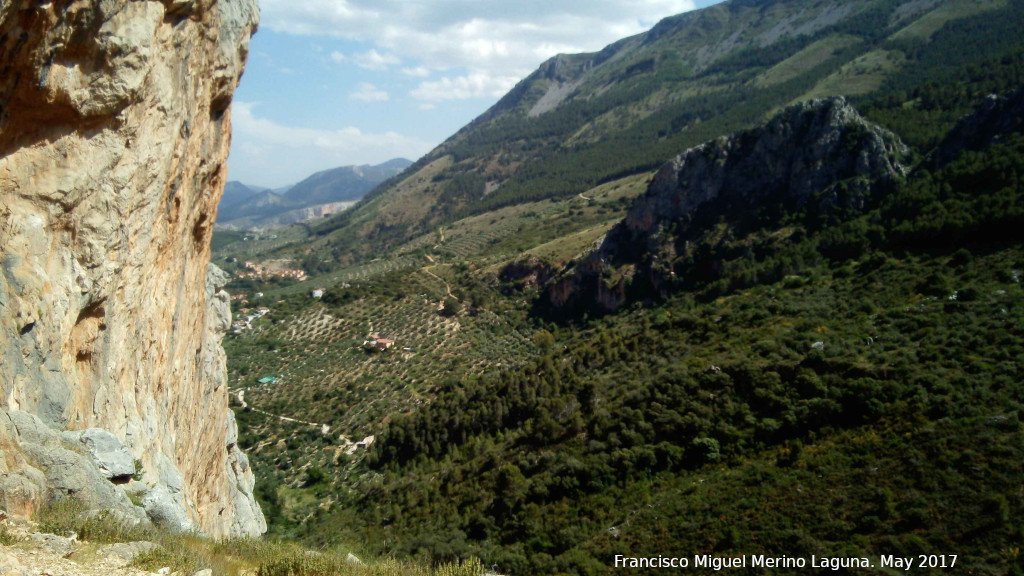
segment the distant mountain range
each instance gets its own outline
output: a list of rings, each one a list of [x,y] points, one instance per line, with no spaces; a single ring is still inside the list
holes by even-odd
[[[227,182],[219,207],[217,221],[218,227],[231,229],[268,228],[301,221],[338,212],[357,201],[379,184],[396,175],[413,163],[405,158],[396,158],[378,165],[344,166],[318,172],[294,185],[275,189],[254,186],[235,181]]]

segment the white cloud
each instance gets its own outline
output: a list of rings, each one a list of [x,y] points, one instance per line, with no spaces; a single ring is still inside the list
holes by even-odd
[[[465,76],[449,77],[444,77],[437,81],[422,82],[410,93],[414,98],[430,102],[436,102],[444,100],[463,99],[480,97],[493,98],[499,98],[509,91],[519,79],[515,77],[491,77],[482,73],[473,73]]]
[[[406,75],[416,77],[426,77],[430,75],[430,70],[423,66],[413,67],[404,68],[400,71]]]
[[[374,49],[372,49],[366,52],[354,55],[353,60],[357,65],[363,68],[371,70],[382,70],[388,68],[389,66],[401,63],[400,59],[392,54],[386,53],[381,53]]]
[[[237,101],[232,106],[233,138],[238,145],[232,147],[230,162],[232,172],[230,178],[261,186],[276,187],[297,182],[315,171],[334,166],[366,164],[375,164],[400,156],[415,160],[433,148],[432,144],[394,132],[368,133],[353,127],[330,130],[303,128],[283,125],[260,117],[254,112],[255,104]]]
[[[648,29],[661,18],[695,8],[693,0],[593,0],[586,2],[566,0],[519,0],[515,2],[468,0],[305,0],[262,0],[261,27],[292,34],[332,36],[370,43],[376,48],[349,58],[362,67],[379,70],[410,60],[417,64],[401,70],[411,76],[424,77],[432,70],[459,70],[458,76],[434,82],[423,82],[414,92],[414,97],[441,98],[438,90],[448,88],[450,93],[470,97],[481,94],[491,94],[494,86],[510,86],[508,78],[522,78],[534,70],[540,63],[556,54],[595,51],[612,42]]]
[[[377,102],[386,101],[390,98],[387,92],[376,88],[375,84],[365,83],[360,83],[358,91],[351,93],[349,97],[354,100],[358,100],[366,102]]]
[[[333,62],[340,63],[345,62],[347,59],[345,55],[337,51],[332,51],[330,58]]]

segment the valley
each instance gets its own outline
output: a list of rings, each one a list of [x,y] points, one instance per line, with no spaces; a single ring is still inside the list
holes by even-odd
[[[770,554],[869,557],[957,552],[962,573],[1019,574],[1024,450],[1020,420],[1024,256],[1018,231],[1024,222],[1024,140],[1021,133],[1024,10],[1017,2],[832,1],[732,1],[672,18],[596,53],[554,57],[466,128],[337,215],[267,232],[216,232],[212,262],[235,276],[228,288],[235,317],[265,305],[268,312],[225,340],[232,403],[271,535],[322,547],[342,546],[362,557],[398,557],[438,563],[475,557],[500,574],[608,574],[615,556]],[[246,262],[301,268],[308,278],[241,278]]]

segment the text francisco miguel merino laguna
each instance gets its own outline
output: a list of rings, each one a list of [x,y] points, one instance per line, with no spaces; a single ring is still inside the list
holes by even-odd
[[[943,568],[952,568],[956,561],[956,555],[924,555],[917,557],[904,557],[889,555],[881,555],[876,562],[864,557],[820,557],[812,555],[809,559],[801,557],[749,555],[726,557],[707,555],[695,555],[691,558],[687,557],[634,557],[615,555],[614,566],[618,568],[708,568],[714,571],[733,568],[820,568],[836,570],[847,568],[895,568],[907,570],[917,564],[922,567]]]

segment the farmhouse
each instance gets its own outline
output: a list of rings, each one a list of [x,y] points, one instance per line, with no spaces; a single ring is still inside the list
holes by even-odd
[[[383,351],[389,349],[395,345],[395,340],[377,337],[377,335],[371,334],[370,339],[363,342],[364,349]]]

